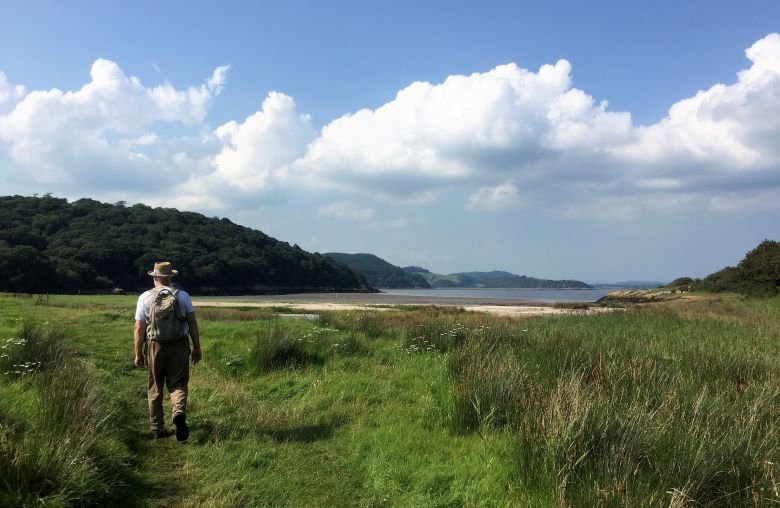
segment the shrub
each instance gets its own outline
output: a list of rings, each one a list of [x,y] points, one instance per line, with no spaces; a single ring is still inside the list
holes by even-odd
[[[319,364],[323,362],[323,358],[310,350],[302,337],[278,326],[272,324],[265,333],[259,332],[256,337],[255,343],[249,352],[247,363],[248,371],[253,374],[259,374],[279,369],[300,368],[310,364]]]
[[[519,423],[523,412],[529,410],[535,398],[533,383],[515,353],[506,345],[495,339],[484,340],[468,340],[451,352],[448,358],[448,369],[453,382],[453,405],[449,422],[450,429],[459,433],[465,433],[477,430],[482,426],[495,427],[513,426]]]

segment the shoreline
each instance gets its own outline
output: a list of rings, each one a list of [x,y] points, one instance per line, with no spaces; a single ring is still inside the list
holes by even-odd
[[[556,308],[550,303],[516,299],[437,296],[407,296],[382,293],[303,293],[301,294],[209,297],[193,297],[193,302],[196,307],[268,307],[283,306],[302,311],[390,310],[399,306],[435,306],[458,307],[468,311],[483,312],[501,316],[518,317],[569,314],[581,315],[615,311],[617,309],[605,307],[592,307],[588,309],[576,309]]]

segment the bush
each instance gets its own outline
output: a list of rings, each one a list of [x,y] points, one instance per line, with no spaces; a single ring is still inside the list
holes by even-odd
[[[319,364],[323,363],[323,358],[309,350],[304,338],[299,335],[286,330],[276,325],[271,325],[266,332],[257,334],[254,346],[250,349],[247,364],[248,371],[252,374],[259,374],[280,369],[300,368],[312,364]]]

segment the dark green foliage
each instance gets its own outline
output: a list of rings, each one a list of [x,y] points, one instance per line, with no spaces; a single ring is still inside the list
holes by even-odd
[[[692,278],[688,277],[682,277],[674,280],[665,286],[665,287],[674,291],[683,291],[681,292],[689,291],[694,286],[695,282]]]
[[[780,242],[765,240],[754,249],[746,254],[745,258],[740,262],[738,266],[743,278],[750,287],[753,292],[761,294],[775,294],[780,283]]]
[[[136,290],[149,285],[148,271],[156,260],[170,260],[180,272],[180,280],[193,292],[258,292],[288,288],[303,289],[367,289],[367,284],[360,275],[322,255],[309,253],[252,229],[234,224],[226,219],[211,219],[199,214],[172,209],[152,208],[139,204],[130,207],[106,204],[87,199],[72,202],[47,196],[39,198],[7,196],[0,199],[0,291],[24,292],[94,290],[108,289],[115,286],[130,290]]]
[[[40,291],[48,287],[55,275],[55,271],[49,260],[43,253],[28,245],[19,245],[11,246],[0,244],[0,290],[19,292],[33,292]]]
[[[427,288],[431,287],[422,275],[415,273],[408,273],[403,269],[389,263],[375,255],[369,254],[326,253],[325,255],[337,262],[345,265],[362,274],[372,287],[385,288]]]
[[[754,249],[747,253],[744,259],[735,267],[727,267],[706,277],[702,280],[694,282],[693,288],[713,292],[729,291],[754,296],[774,295],[778,293],[778,286],[780,286],[780,242],[768,240],[764,240]]]
[[[424,268],[417,266],[409,266],[401,268],[405,271],[409,273],[419,273],[423,274],[427,273],[431,273],[430,271]]]

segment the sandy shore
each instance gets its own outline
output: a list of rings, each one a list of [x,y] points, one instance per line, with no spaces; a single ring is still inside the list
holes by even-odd
[[[600,312],[607,312],[615,309],[596,307],[587,310],[555,308],[551,305],[517,300],[478,298],[411,296],[390,295],[381,293],[307,293],[305,294],[248,296],[242,297],[194,297],[193,302],[196,307],[264,307],[283,306],[304,312],[340,310],[390,310],[396,306],[427,306],[431,305],[460,307],[468,311],[482,312],[503,316],[517,317],[562,314],[590,314]]]

